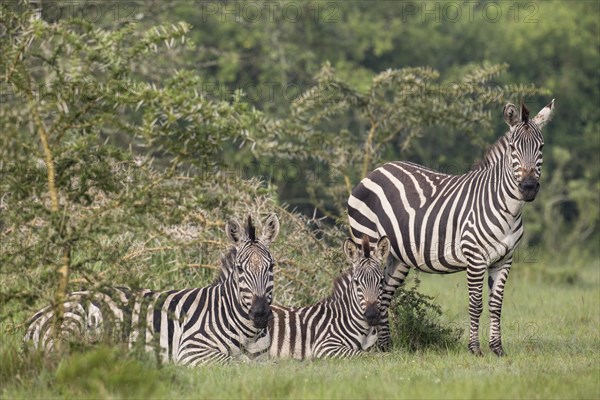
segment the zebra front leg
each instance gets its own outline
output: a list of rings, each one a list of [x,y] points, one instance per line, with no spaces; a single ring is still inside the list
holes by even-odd
[[[184,343],[173,358],[176,363],[189,366],[194,366],[210,364],[227,364],[234,360],[234,359],[229,353],[218,348],[218,345],[211,343],[195,341],[192,343]]]
[[[504,289],[510,271],[511,263],[509,262],[498,268],[490,268],[488,273],[489,297],[490,329],[489,346],[492,352],[499,356],[504,356],[505,354],[502,346],[501,335],[501,325],[500,323]]]
[[[316,347],[314,353],[315,358],[347,358],[356,357],[363,354],[367,354],[364,351],[351,348],[343,344],[341,341],[331,339]]]
[[[392,343],[389,324],[388,309],[386,308],[381,314],[381,321],[377,328],[377,333],[378,337],[377,342],[377,348],[382,351],[386,352],[391,350]]]
[[[387,261],[384,273],[384,279],[380,305],[380,322],[377,328],[378,338],[377,347],[382,351],[390,351],[392,344],[390,332],[388,310],[397,288],[403,284],[409,271],[409,267],[399,261],[390,255]]]
[[[469,267],[467,270],[467,278],[469,297],[470,330],[468,347],[471,352],[476,355],[481,356],[482,354],[479,341],[479,322],[483,307],[482,297],[483,285],[483,281],[486,269],[484,265],[479,267]]]

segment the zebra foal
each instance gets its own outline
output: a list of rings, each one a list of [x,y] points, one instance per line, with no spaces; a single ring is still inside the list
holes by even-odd
[[[272,305],[273,317],[268,326],[270,341],[268,352],[270,358],[281,358],[308,359],[328,357],[349,357],[359,355],[377,342],[376,328],[380,319],[379,304],[383,278],[382,263],[389,255],[390,243],[386,236],[380,239],[371,253],[368,240],[365,236],[362,246],[357,246],[351,239],[346,239],[343,246],[345,254],[352,263],[352,268],[342,274],[334,281],[333,292],[330,296],[311,306],[294,308],[276,305]]]
[[[489,347],[497,356],[504,355],[501,338],[500,319],[504,289],[512,263],[514,250],[523,235],[522,211],[525,203],[534,200],[539,189],[539,179],[541,175],[543,138],[541,130],[548,122],[554,110],[554,100],[530,120],[529,110],[522,104],[520,113],[515,105],[508,103],[502,112],[509,129],[488,151],[481,162],[464,175],[448,175],[408,162],[390,162],[374,170],[354,188],[348,200],[348,216],[354,236],[367,235],[373,239],[386,234],[390,238],[392,250],[384,272],[384,293],[382,297],[382,321],[380,325],[378,342],[380,347],[389,348],[390,342],[387,309],[396,290],[403,282],[411,267],[430,273],[451,273],[467,270],[470,325],[468,349],[475,354],[481,355],[478,333],[480,316],[483,308],[482,293],[485,272],[488,271],[490,326]]]
[[[226,235],[234,245],[228,256],[232,264],[231,272],[225,277],[220,276],[208,287],[166,291],[138,290],[117,287],[102,291],[84,291],[71,293],[63,305],[64,315],[58,336],[59,340],[73,339],[94,342],[106,338],[128,342],[130,347],[143,345],[146,351],[159,351],[162,360],[191,366],[213,362],[223,363],[256,351],[257,341],[264,336],[268,322],[273,317],[270,305],[272,298],[274,261],[268,248],[279,232],[279,220],[273,213],[264,221],[262,234],[259,238],[249,216],[246,229],[234,219],[225,224]],[[35,348],[50,351],[54,348],[53,323],[53,309],[47,306],[31,318],[24,340]]]

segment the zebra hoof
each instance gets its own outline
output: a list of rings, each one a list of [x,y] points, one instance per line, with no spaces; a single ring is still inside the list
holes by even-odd
[[[481,357],[484,355],[479,347],[476,348],[469,348],[470,352],[476,356]]]
[[[381,344],[380,342],[377,346],[377,349],[381,352],[390,352],[391,350],[391,343]]]
[[[502,348],[491,348],[491,350],[495,355],[499,357],[503,357],[507,355],[506,354],[503,350]]]

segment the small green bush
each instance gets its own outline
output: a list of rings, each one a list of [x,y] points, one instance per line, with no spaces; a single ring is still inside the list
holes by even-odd
[[[74,353],[62,360],[56,371],[55,380],[56,387],[59,391],[77,396],[90,396],[99,395],[103,397],[146,398],[150,396],[157,396],[160,387],[159,383],[164,380],[163,370],[156,368],[155,363],[137,357],[125,356],[119,347],[106,347],[102,346],[89,351]]]
[[[0,352],[0,388],[12,390],[29,390],[32,397],[46,398],[47,393],[54,393],[66,398],[137,398],[164,397],[166,384],[177,380],[172,369],[159,367],[152,354],[129,351],[124,345],[110,346],[102,345],[76,348],[71,346],[69,350],[59,354],[44,354],[38,351],[19,352],[16,342],[3,347]]]
[[[463,330],[442,320],[442,310],[433,297],[420,293],[418,289],[420,281],[417,273],[413,284],[409,288],[406,283],[398,289],[389,309],[390,326],[393,344],[397,348],[414,352],[428,348],[445,349],[456,347],[461,341]]]

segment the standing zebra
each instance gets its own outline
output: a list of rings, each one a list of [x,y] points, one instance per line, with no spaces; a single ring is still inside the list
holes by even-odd
[[[159,351],[163,361],[169,361],[186,365],[195,365],[212,362],[225,362],[237,357],[244,357],[243,352],[255,352],[256,342],[265,335],[268,322],[272,317],[270,306],[273,288],[273,259],[268,248],[279,232],[279,220],[273,213],[264,222],[262,236],[258,238],[249,216],[246,231],[236,219],[226,223],[226,235],[234,244],[231,273],[224,279],[219,278],[209,287],[179,290],[159,291],[146,290],[134,291],[127,288],[111,288],[105,291],[85,291],[71,293],[64,304],[64,316],[60,330],[60,339],[72,338],[92,342],[102,339],[113,339],[128,342],[130,346],[144,346],[146,351]],[[54,339],[52,335],[53,311],[50,306],[35,314],[30,321],[25,338],[26,343],[32,342],[35,347],[49,351],[54,347]]]
[[[343,249],[348,258],[352,263],[352,268],[335,279],[332,295],[311,306],[295,308],[272,305],[274,319],[269,324],[270,346],[268,351],[271,358],[283,358],[306,359],[329,357],[346,357],[358,355],[376,343],[377,339],[376,327],[380,319],[379,306],[383,280],[382,262],[388,257],[391,242],[385,237],[381,237],[371,255],[368,239],[365,235],[362,248],[349,239],[344,242]]]
[[[504,355],[501,341],[500,318],[504,289],[513,259],[513,253],[523,234],[522,211],[525,202],[533,201],[539,189],[539,180],[541,171],[543,139],[541,130],[550,119],[554,106],[554,99],[534,119],[529,119],[529,112],[523,103],[520,115],[515,105],[508,103],[503,110],[504,118],[510,130],[490,148],[481,162],[468,173],[461,175],[448,175],[408,162],[390,162],[374,170],[353,189],[348,201],[349,220],[353,234],[357,236],[365,234],[372,238],[387,234],[391,241],[392,251],[385,268],[382,318],[378,343],[384,349],[389,348],[390,342],[387,310],[394,292],[403,282],[411,267],[430,273],[453,273],[467,269],[470,327],[468,348],[475,354],[481,355],[478,333],[480,315],[482,311],[482,291],[485,271],[488,270],[490,325],[489,347],[497,356]]]

